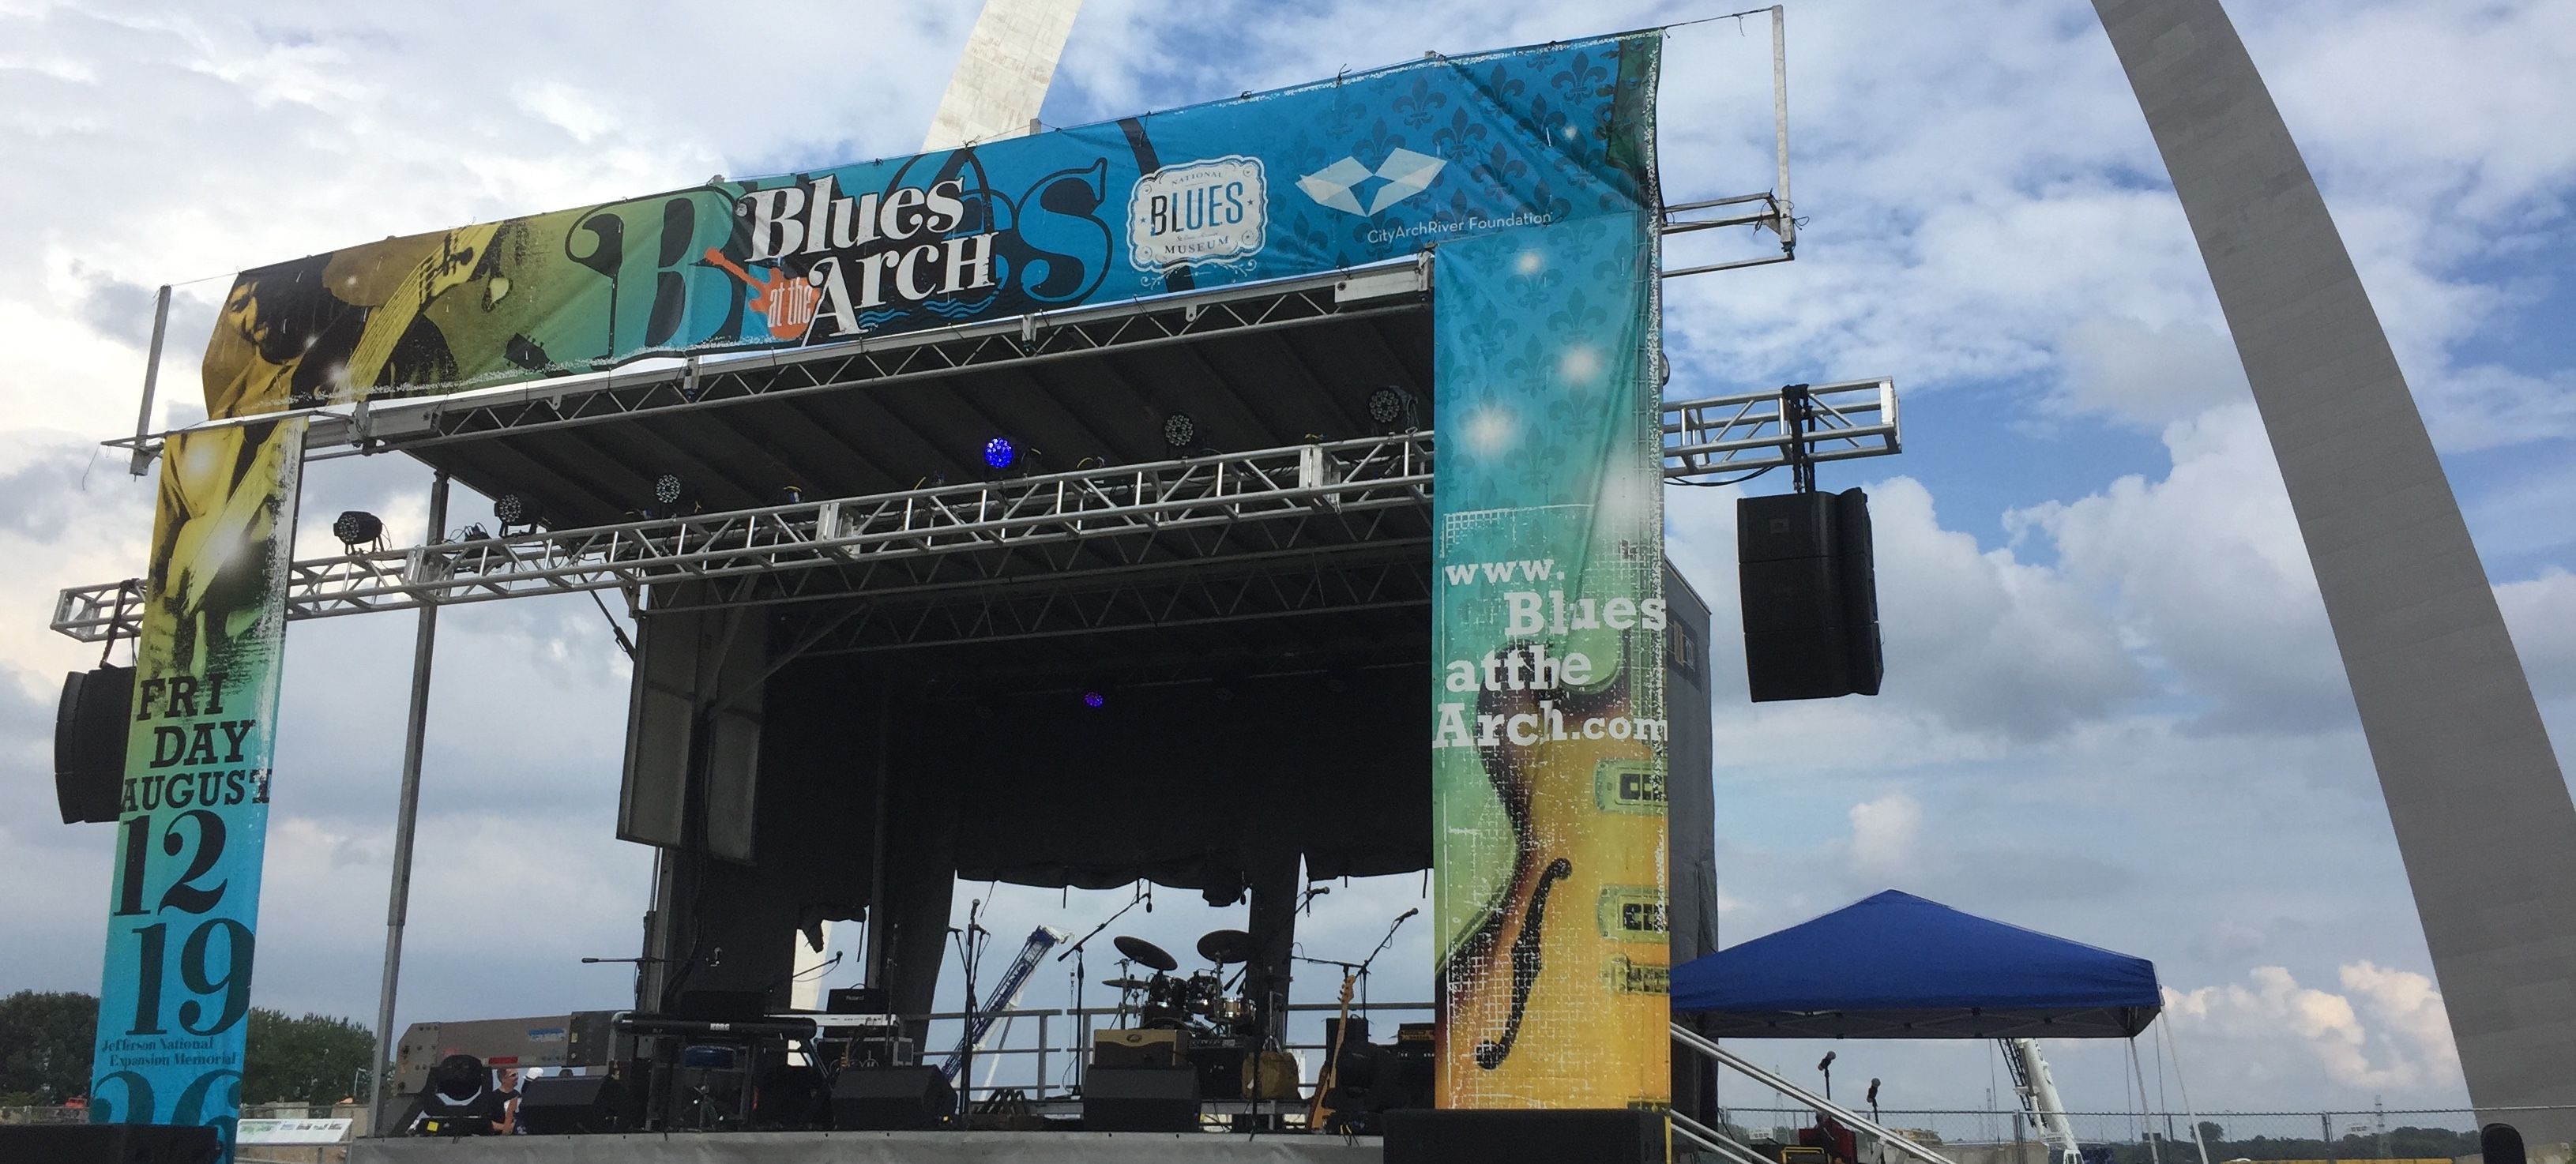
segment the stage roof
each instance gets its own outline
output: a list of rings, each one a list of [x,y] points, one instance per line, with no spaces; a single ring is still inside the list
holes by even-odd
[[[1975,916],[1901,891],[1888,890],[1805,923],[1701,957],[1674,969],[1671,980],[1674,1012],[1698,1015],[1700,1032],[1713,1037],[1848,1038],[2131,1037],[2144,1030],[2161,1008],[2160,988],[2150,961]]]
[[[1353,299],[1349,273],[1086,310],[1024,326],[1020,320],[810,350],[787,358],[761,356],[709,362],[697,400],[681,402],[683,373],[667,368],[472,395],[401,402],[378,410],[375,427],[432,430],[391,442],[490,497],[512,490],[533,496],[552,529],[615,524],[647,505],[655,477],[669,471],[688,480],[710,512],[776,504],[789,484],[811,497],[844,497],[987,479],[984,444],[1005,436],[1022,452],[1022,473],[1161,461],[1177,455],[1162,437],[1167,416],[1185,412],[1198,424],[1204,448],[1234,452],[1375,434],[1365,403],[1373,390],[1392,384],[1418,396],[1420,426],[1430,423],[1431,346],[1428,301],[1414,263],[1375,277],[1398,295]]]

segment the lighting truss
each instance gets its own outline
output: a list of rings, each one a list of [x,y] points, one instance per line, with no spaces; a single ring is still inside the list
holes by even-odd
[[[1819,462],[1888,455],[1902,451],[1897,400],[1892,379],[1881,377],[1670,402],[1665,405],[1662,430],[1665,475],[1670,479],[1739,475],[1792,464],[1792,447],[1803,445],[1807,461]],[[1790,420],[1800,412],[1794,400],[1802,387],[1806,401],[1804,422]]]
[[[734,605],[860,593],[888,595],[987,584],[1004,579],[1128,572],[1307,545],[1364,543],[1382,536],[1384,513],[1430,509],[1430,433],[1339,441],[848,498],[302,560],[290,566],[286,614],[294,620],[559,593],[703,581],[708,602]],[[54,618],[55,629],[85,641],[133,635],[140,607],[135,586],[116,583],[63,591]]]
[[[735,605],[859,598],[866,604],[827,649],[866,650],[968,638],[1016,637],[1427,602],[1429,580],[1417,561],[1431,529],[1433,433],[1416,432],[558,531],[546,531],[301,560],[290,567],[286,614],[303,619],[561,593],[702,583],[678,592],[691,605]],[[1813,462],[1893,454],[1901,449],[1893,384],[1885,378],[1809,386],[1802,409],[1790,389],[1685,400],[1663,410],[1664,473],[1675,480],[1739,474],[1790,463],[1795,445]],[[88,643],[133,635],[140,620],[141,585],[130,580],[63,590],[52,619],[55,630]],[[1407,564],[1389,565],[1388,548],[1402,547]],[[1387,572],[1425,574],[1401,586]]]

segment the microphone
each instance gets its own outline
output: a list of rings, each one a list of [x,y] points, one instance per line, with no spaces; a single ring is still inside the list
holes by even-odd
[[[1837,1056],[1837,1052],[1829,1051],[1818,1064],[1818,1070],[1822,1071],[1828,1069]]]
[[[1415,916],[1420,912],[1418,908],[1412,908],[1407,910],[1395,920],[1398,924]]]
[[[1874,1106],[1876,1105],[1881,1082],[1878,1078],[1872,1077],[1866,1095],[1866,1102]]]

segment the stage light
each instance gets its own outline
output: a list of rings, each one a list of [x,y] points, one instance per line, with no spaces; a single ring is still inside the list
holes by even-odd
[[[1105,695],[1099,690],[1089,690],[1083,694],[1082,701],[1086,707],[1096,709],[1105,705]]]
[[[994,470],[1008,470],[1017,458],[1017,449],[1007,437],[995,436],[986,442],[983,448],[983,458],[988,467]]]
[[[1174,451],[1185,452],[1199,444],[1199,428],[1194,418],[1184,412],[1173,412],[1166,416],[1163,426],[1163,439]]]
[[[1372,421],[1383,428],[1393,428],[1400,423],[1407,428],[1418,427],[1417,415],[1418,403],[1412,393],[1394,386],[1383,386],[1371,392],[1366,401],[1367,411]]]
[[[803,490],[800,486],[791,484],[782,487],[779,491],[779,504],[790,505],[797,505],[802,503],[803,497]]]
[[[504,493],[494,500],[493,514],[504,532],[515,526],[535,526],[538,521],[538,510],[534,499],[526,494],[514,491]]]
[[[676,474],[665,473],[658,476],[653,483],[653,499],[659,511],[667,516],[686,508],[694,508],[695,491],[686,480]]]
[[[383,532],[383,523],[379,518],[369,512],[352,510],[341,512],[331,526],[334,536],[353,553],[361,546],[380,543]]]

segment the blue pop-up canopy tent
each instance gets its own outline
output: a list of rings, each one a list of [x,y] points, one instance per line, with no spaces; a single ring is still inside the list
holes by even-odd
[[[1672,1002],[1676,1015],[1697,1015],[1696,1029],[1712,1037],[1850,1038],[2038,1038],[2131,1037],[2144,1030],[2160,1010],[2161,997],[2152,962],[1975,916],[1901,891],[1889,890],[1799,925],[1692,960],[1671,972]]]

